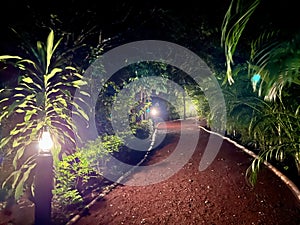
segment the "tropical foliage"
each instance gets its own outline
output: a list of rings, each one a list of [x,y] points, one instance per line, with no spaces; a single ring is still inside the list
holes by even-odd
[[[98,189],[97,185],[103,181],[103,172],[108,163],[109,155],[119,151],[124,144],[120,137],[113,135],[103,135],[92,141],[87,142],[83,147],[77,149],[77,151],[64,157],[58,163],[55,170],[55,176],[56,184],[53,191],[55,200],[60,203],[61,206],[73,205],[82,203],[84,200],[84,195],[91,189]]]
[[[251,16],[259,4],[260,0],[254,0],[250,6],[246,7],[242,4],[242,1],[238,0],[232,0],[226,13],[223,22],[221,29],[222,29],[221,43],[225,50],[226,62],[227,69],[225,82],[228,80],[229,84],[233,84],[234,80],[232,76],[232,64],[234,64],[233,56],[236,50],[237,45],[246,26]]]
[[[105,157],[107,156],[114,153],[119,151],[124,145],[124,141],[118,136],[114,135],[104,135],[100,136],[96,139],[85,144],[85,146],[79,149],[78,150],[87,161],[91,169],[92,167],[95,172],[96,170],[98,174],[102,175],[103,173],[104,168],[105,168],[108,161],[107,161],[109,157]]]
[[[36,152],[29,151],[33,149],[44,127],[48,127],[54,142],[54,147],[52,152],[56,164],[63,154],[67,154],[75,151],[75,142],[76,128],[71,119],[72,113],[80,117],[84,120],[88,120],[87,116],[80,106],[73,101],[73,93],[75,89],[87,83],[82,80],[82,76],[77,69],[66,64],[65,55],[58,51],[62,38],[55,42],[54,31],[51,30],[45,43],[38,41],[35,47],[30,45],[26,50],[24,54],[29,56],[27,58],[19,56],[4,55],[0,56],[0,60],[5,65],[12,65],[15,69],[16,74],[12,74],[20,79],[17,86],[11,89],[1,89],[1,114],[0,119],[1,123],[11,123],[11,126],[7,126],[7,130],[2,131],[3,138],[1,139],[0,146],[1,149],[5,148],[6,156],[13,155],[13,160],[14,172],[7,178],[3,185],[9,185],[14,192],[15,198],[19,198],[23,192],[25,184],[31,186],[33,178],[35,165]],[[88,93],[82,93],[84,96]]]
[[[56,183],[55,187],[53,191],[55,199],[63,206],[71,205],[76,204],[83,202],[83,196],[85,189],[86,185],[92,178],[97,176],[94,170],[90,167],[89,163],[85,157],[83,157],[82,152],[78,152],[65,156],[62,160],[58,162],[55,172],[55,177]]]
[[[169,116],[174,119],[183,118],[184,112],[184,101],[191,104],[188,100],[191,95],[196,102],[200,90],[194,91],[194,93],[191,89],[187,90],[188,84],[185,85],[186,81],[178,69],[159,62],[137,62],[139,63],[132,64],[119,71],[104,85],[97,100],[96,112],[96,120],[100,134],[114,134],[111,124],[113,119],[112,112],[122,112],[125,110],[127,113],[118,114],[118,120],[121,123],[128,123],[128,116],[130,114],[129,123],[134,123],[149,119],[149,109],[158,98],[160,102],[164,102],[167,106],[163,107],[161,113],[166,110],[168,110]],[[181,86],[181,88],[174,88],[175,82],[178,86],[177,87]],[[129,108],[124,107],[124,101],[126,104]],[[123,119],[119,117],[123,115]],[[185,96],[187,94],[190,96]]]
[[[300,175],[300,145],[299,132],[300,128],[299,103],[299,98],[295,97],[295,93],[299,92],[300,87],[299,76],[299,63],[300,43],[298,34],[283,38],[279,31],[258,33],[256,38],[251,43],[251,50],[249,53],[249,59],[238,65],[233,65],[233,57],[240,38],[252,14],[260,3],[260,0],[255,0],[247,6],[243,5],[241,1],[232,0],[223,24],[222,43],[225,48],[227,70],[226,79],[229,84],[224,86],[226,90],[227,108],[229,116],[227,127],[231,133],[236,132],[240,133],[242,142],[251,146],[255,150],[259,151],[259,158],[254,160],[251,166],[248,170],[248,175],[250,175],[250,180],[254,185],[261,163],[265,160],[273,163],[285,170],[297,170]]]

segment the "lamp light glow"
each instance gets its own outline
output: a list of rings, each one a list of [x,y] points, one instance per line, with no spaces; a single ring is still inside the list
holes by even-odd
[[[152,116],[154,116],[158,115],[158,110],[156,108],[152,108],[150,113],[151,113]]]
[[[43,131],[41,138],[39,141],[39,146],[41,150],[41,151],[45,152],[49,152],[52,147],[53,147],[53,142],[50,134],[49,131]]]

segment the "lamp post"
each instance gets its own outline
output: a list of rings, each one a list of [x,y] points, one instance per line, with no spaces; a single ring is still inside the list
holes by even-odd
[[[34,193],[35,203],[35,225],[51,225],[51,203],[52,199],[53,179],[53,159],[51,153],[51,149],[53,145],[53,140],[52,142],[51,136],[47,127],[43,132],[39,141],[39,152],[37,158],[36,172],[35,179],[35,189]]]

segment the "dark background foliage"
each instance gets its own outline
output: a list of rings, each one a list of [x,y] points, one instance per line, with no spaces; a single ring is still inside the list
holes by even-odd
[[[22,54],[18,48],[21,41],[11,30],[13,28],[29,42],[34,43],[38,40],[44,40],[49,31],[49,27],[65,35],[66,46],[77,45],[79,41],[95,48],[104,47],[103,52],[112,48],[131,41],[147,39],[156,39],[174,42],[186,47],[201,55],[213,67],[224,69],[224,55],[220,43],[220,30],[223,18],[230,3],[228,0],[192,1],[181,1],[177,2],[163,1],[123,1],[119,0],[101,1],[87,0],[83,1],[73,0],[58,1],[58,0],[43,2],[31,0],[19,1],[1,1],[0,26],[1,30],[0,41],[0,54]],[[249,49],[249,43],[258,33],[281,29],[282,39],[287,37],[299,30],[296,2],[291,0],[283,1],[264,0],[258,7],[244,33],[239,44],[244,48],[239,48],[235,59],[236,63],[240,61],[239,57],[246,57],[244,52]],[[87,68],[90,63],[90,48],[86,47],[77,52],[72,60],[83,68]],[[12,78],[6,73],[0,77],[1,82]]]

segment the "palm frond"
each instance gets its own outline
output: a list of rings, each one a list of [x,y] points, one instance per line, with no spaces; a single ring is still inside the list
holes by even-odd
[[[230,5],[225,15],[221,28],[222,32],[221,37],[221,46],[224,47],[226,60],[226,65],[227,69],[226,74],[226,78],[223,82],[227,82],[230,84],[234,84],[234,80],[232,76],[232,66],[234,63],[233,56],[240,38],[251,16],[259,4],[261,0],[254,0],[252,4],[247,7],[243,8],[240,0],[232,0]],[[234,5],[235,7],[235,13],[234,10]]]

